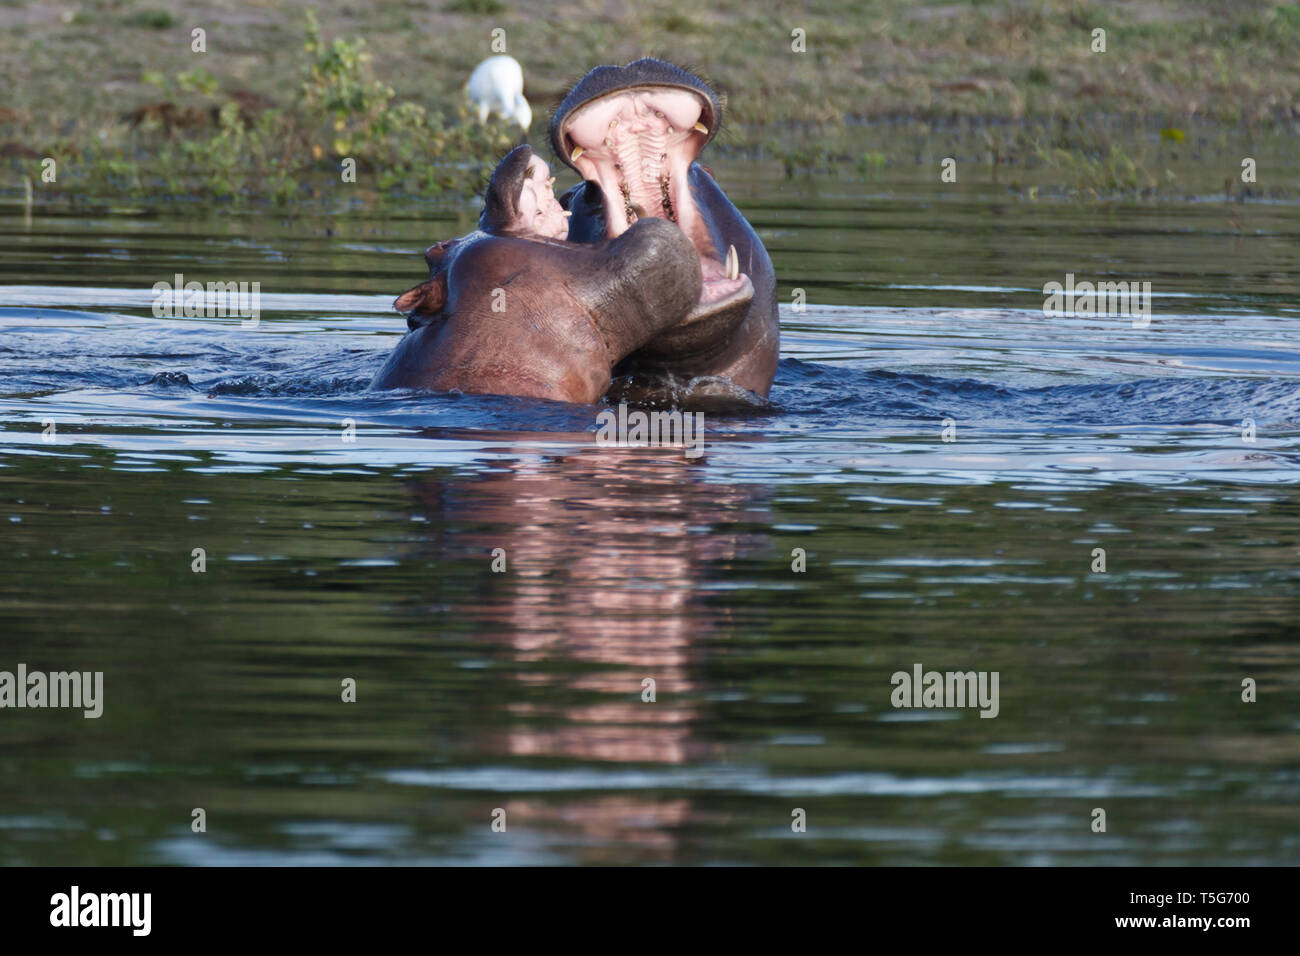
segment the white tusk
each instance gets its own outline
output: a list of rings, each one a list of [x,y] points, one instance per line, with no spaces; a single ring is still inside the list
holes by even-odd
[[[579,157],[584,153],[585,149],[579,146],[574,148],[570,155],[570,162],[576,162]]]
[[[739,275],[738,259],[738,255],[734,245],[730,245],[727,253],[725,265],[725,274],[727,279],[732,280],[738,279]]]
[[[705,125],[700,122],[696,122],[693,127],[694,130],[707,135],[709,131]]]

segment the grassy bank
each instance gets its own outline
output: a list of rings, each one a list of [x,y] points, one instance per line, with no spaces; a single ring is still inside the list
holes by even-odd
[[[12,188],[26,175],[44,194],[164,195],[295,200],[311,195],[313,179],[338,176],[345,156],[357,160],[359,194],[465,195],[479,188],[484,171],[517,134],[502,124],[483,129],[467,120],[459,89],[473,64],[489,53],[493,30],[503,30],[508,51],[522,62],[535,115],[532,142],[541,142],[547,113],[573,80],[591,66],[653,54],[697,67],[728,95],[728,127],[718,146],[779,159],[790,172],[847,163],[860,170],[890,160],[888,142],[864,152],[856,128],[907,121],[933,127],[984,125],[992,162],[1059,170],[1061,185],[1098,192],[1160,189],[1161,171],[1146,168],[1136,146],[1162,130],[1174,142],[1193,124],[1230,130],[1295,129],[1300,123],[1300,5],[1268,2],[1085,3],[1062,0],[917,4],[894,0],[839,0],[807,5],[777,3],[761,12],[739,0],[719,0],[709,5],[652,0],[625,5],[585,0],[433,0],[429,2],[199,2],[180,13],[148,0],[101,0],[48,4],[0,0],[0,155],[9,168],[3,187]],[[56,183],[41,182],[41,159],[59,163]],[[193,52],[191,30],[204,29],[207,52]]]

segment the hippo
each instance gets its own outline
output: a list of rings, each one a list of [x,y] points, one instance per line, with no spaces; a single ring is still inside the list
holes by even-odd
[[[697,158],[719,131],[724,107],[718,95],[706,81],[667,62],[647,57],[623,66],[597,66],[573,87],[555,111],[548,129],[553,152],[584,179],[561,198],[561,206],[570,212],[569,241],[615,240],[641,224],[656,219],[672,222],[688,238],[698,258],[704,286],[702,300],[748,296],[747,308],[705,310],[659,331],[616,365],[612,374],[653,386],[654,382],[724,380],[766,399],[774,377],[779,354],[779,323],[773,265],[758,235]]]
[[[477,232],[435,244],[425,252],[430,278],[398,297],[393,306],[407,315],[408,330],[370,385],[378,389],[405,388],[529,397],[594,405],[611,385],[613,367],[675,325],[736,324],[748,308],[752,290],[739,280],[705,285],[698,253],[686,234],[665,219],[648,218],[614,236],[590,242],[567,241],[569,213],[555,199],[548,165],[525,144],[511,151],[494,170],[488,185]]]

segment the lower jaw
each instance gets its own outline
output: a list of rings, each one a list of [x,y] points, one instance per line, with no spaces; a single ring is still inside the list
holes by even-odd
[[[628,367],[653,372],[657,369],[690,372],[694,369],[706,369],[729,350],[738,330],[745,321],[754,293],[751,281],[743,275],[736,281],[736,289],[708,301],[700,301],[683,320],[661,332],[624,362]]]
[[[742,311],[747,308],[753,297],[754,289],[751,281],[747,275],[741,274],[735,279],[726,279],[706,280],[699,302],[678,326],[701,323],[743,307]]]
[[[630,218],[622,208],[612,213],[611,206],[618,199],[603,188],[605,215],[609,238],[615,238],[641,218],[664,218],[675,223],[695,247],[700,260],[703,285],[700,299],[695,309],[683,320],[683,324],[704,320],[711,314],[730,306],[737,295],[752,296],[753,287],[749,278],[737,269],[734,277],[728,277],[724,251],[712,249],[712,242],[686,190],[674,190],[674,195],[652,214],[638,217],[635,210]]]
[[[658,204],[645,195],[633,197],[630,189],[625,189],[619,172],[608,171],[600,179],[608,238],[616,238],[640,218],[662,218],[674,222],[693,244],[700,260],[703,285],[699,302],[683,320],[660,334],[638,353],[647,360],[661,354],[666,359],[725,351],[733,332],[743,321],[754,293],[753,281],[737,269],[734,277],[727,276],[726,250],[714,250],[712,238],[693,200],[688,181],[689,163],[677,156],[669,165]],[[633,205],[634,197],[643,200],[643,204]]]

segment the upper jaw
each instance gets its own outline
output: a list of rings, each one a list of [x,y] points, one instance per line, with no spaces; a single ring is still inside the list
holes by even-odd
[[[550,123],[551,146],[558,157],[601,189],[608,236],[614,238],[626,230],[637,217],[653,216],[675,220],[704,257],[711,254],[720,260],[724,250],[713,250],[706,226],[697,220],[688,182],[689,167],[717,133],[724,105],[716,92],[701,78],[661,59],[643,58],[622,66],[596,66],[574,86],[557,109]]]
[[[700,145],[705,146],[716,134],[722,118],[723,106],[721,99],[711,86],[699,77],[667,62],[652,58],[644,58],[621,66],[599,66],[588,72],[570,91],[553,114],[549,131],[552,149],[561,160],[578,169],[569,159],[575,144],[566,140],[566,130],[574,113],[591,103],[609,96],[621,94],[634,89],[689,92],[702,102],[702,120],[708,131]]]
[[[638,218],[652,216],[674,220],[692,240],[701,239],[702,224],[697,224],[688,184],[689,170],[711,133],[704,120],[711,116],[707,99],[696,91],[650,87],[623,89],[601,96],[571,111],[558,127],[565,160],[587,180],[596,183],[602,192],[608,235],[616,238]]]
[[[596,98],[569,112],[558,126],[559,138],[569,151],[566,160],[600,190],[607,236],[615,239],[640,218],[654,217],[674,221],[697,250],[705,280],[704,301],[733,291],[740,274],[733,251],[717,249],[690,189],[690,168],[711,133],[704,121],[713,116],[710,100],[694,90],[659,87],[621,89]]]

